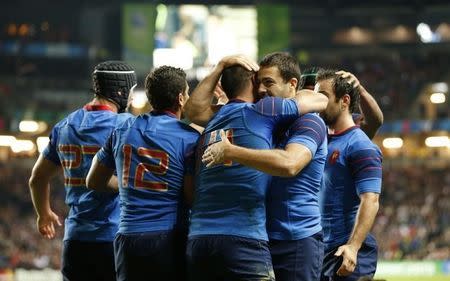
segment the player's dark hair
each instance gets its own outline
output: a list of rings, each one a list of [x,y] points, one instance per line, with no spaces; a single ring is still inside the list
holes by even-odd
[[[300,76],[301,72],[299,64],[296,58],[290,54],[286,52],[275,52],[267,55],[263,57],[259,63],[260,67],[271,67],[275,66],[279,69],[281,77],[282,77],[284,82],[288,82],[290,79],[295,78],[300,82]],[[297,83],[297,90],[299,86],[299,83]]]
[[[224,91],[229,99],[233,99],[237,97],[245,88],[250,81],[251,83],[255,73],[244,68],[244,67],[237,65],[226,68],[223,70],[221,78],[221,84]]]
[[[358,88],[355,88],[343,78],[340,75],[336,74],[337,70],[331,69],[321,69],[317,74],[317,82],[325,80],[332,79],[333,87],[335,95],[336,101],[337,101],[341,98],[347,93],[350,97],[350,104],[349,108],[351,114],[358,110],[360,101],[360,92]]]
[[[116,104],[119,112],[124,112],[127,106],[129,94],[131,89],[138,82],[133,68],[124,62],[120,61],[106,61],[101,63],[100,63],[94,68],[94,72],[92,74],[93,90],[95,95],[106,99]]]
[[[178,110],[178,98],[180,93],[183,94],[186,90],[187,85],[186,74],[182,69],[169,66],[162,66],[155,69],[147,75],[145,82],[145,86],[147,97],[150,103],[155,110],[163,111],[164,110]]]
[[[313,89],[315,86],[316,82],[317,74],[322,68],[318,67],[308,67],[310,68],[306,68],[302,73],[300,77],[299,85],[299,89]]]

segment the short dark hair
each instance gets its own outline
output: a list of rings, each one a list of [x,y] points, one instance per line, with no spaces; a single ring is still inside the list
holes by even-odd
[[[235,65],[227,68],[223,70],[221,78],[221,83],[222,87],[228,98],[228,99],[232,99],[237,97],[240,92],[244,90],[248,82],[252,82],[255,72],[250,71],[239,65]]]
[[[286,82],[295,77],[300,83],[300,78],[301,72],[299,64],[296,58],[290,54],[286,52],[275,52],[267,55],[263,57],[259,63],[259,67],[271,67],[275,66],[279,69],[281,77],[283,78],[284,82]],[[299,83],[297,83],[297,90],[299,86]]]
[[[347,93],[350,97],[350,104],[349,108],[351,114],[358,110],[360,101],[360,92],[358,88],[355,88],[343,78],[340,75],[336,74],[337,70],[331,69],[321,69],[317,74],[316,82],[324,80],[332,79],[333,87],[336,101],[343,97]]]
[[[180,93],[184,93],[187,87],[186,74],[182,69],[169,66],[162,66],[155,69],[146,76],[145,83],[145,87],[147,96],[150,103],[155,110],[166,110],[171,109],[178,110],[178,97]]]
[[[123,61],[106,61],[100,63],[96,66],[92,75],[93,91],[96,96],[104,98],[113,102],[118,106],[118,112],[124,112],[128,102],[130,91],[137,83],[136,75],[133,68]]]
[[[307,67],[302,73],[300,77],[299,85],[299,89],[303,89],[307,87],[311,87],[312,89],[315,85],[316,83],[317,73],[323,68],[317,67]]]

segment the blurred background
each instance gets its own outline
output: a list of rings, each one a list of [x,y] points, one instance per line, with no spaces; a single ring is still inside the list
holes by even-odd
[[[450,2],[437,0],[389,1],[328,0],[240,1],[197,1],[188,5],[180,1],[86,1],[31,1],[18,0],[3,2],[0,11],[0,231],[0,280],[60,280],[59,269],[63,229],[58,229],[58,237],[49,241],[40,237],[35,226],[35,216],[28,190],[27,181],[37,156],[47,143],[49,130],[59,120],[92,99],[90,74],[97,63],[104,60],[122,59],[134,66],[138,73],[139,88],[133,96],[133,112],[146,111],[146,98],[142,88],[145,76],[152,68],[165,64],[181,67],[187,71],[191,90],[224,55],[240,53],[257,60],[271,51],[288,51],[299,59],[302,69],[312,66],[332,67],[353,72],[377,101],[383,111],[385,120],[375,140],[384,153],[383,191],[380,211],[373,230],[379,242],[379,265],[377,277],[389,280],[450,280],[450,117],[449,94],[450,72]],[[65,215],[63,178],[56,178],[52,186],[52,199],[55,208],[61,216]]]

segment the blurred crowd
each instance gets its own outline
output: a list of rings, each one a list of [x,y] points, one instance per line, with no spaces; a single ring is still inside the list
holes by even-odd
[[[358,78],[364,87],[375,97],[383,112],[385,120],[389,121],[407,118],[415,118],[420,119],[425,117],[421,114],[420,109],[414,112],[413,106],[417,98],[427,83],[433,83],[447,80],[450,74],[448,67],[450,63],[450,57],[448,54],[439,52],[431,52],[420,55],[416,53],[411,55],[392,52],[389,54],[384,54],[352,56],[339,56],[329,57],[315,61],[311,65],[330,67],[338,69],[344,69],[354,73]],[[443,118],[450,118],[448,110],[444,112],[440,112],[438,117]],[[406,110],[397,110],[400,108]]]
[[[388,260],[409,259],[413,260],[432,259],[450,259],[450,175],[447,169],[430,169],[426,165],[404,168],[383,168],[383,187],[379,214],[373,230],[379,244],[379,259]]]
[[[348,70],[356,75],[369,92],[373,95],[378,102],[384,114],[385,121],[392,121],[405,118],[412,119],[424,119],[424,114],[416,104],[417,98],[427,84],[446,80],[450,75],[448,68],[450,61],[449,53],[430,51],[422,54],[406,54],[398,52],[378,53],[370,55],[363,54],[327,55],[317,58],[312,58],[305,63],[301,62],[301,68],[305,69],[310,66],[317,66]],[[58,73],[54,73],[42,70],[37,62],[30,60],[30,64],[37,65],[34,72],[28,75],[22,75],[16,71],[0,69],[0,77],[2,77],[0,84],[0,98],[9,99],[9,106],[0,110],[0,128],[14,130],[14,124],[25,118],[32,118],[54,124],[67,113],[79,106],[80,102],[87,101],[90,97],[89,91],[90,85],[88,65],[80,66],[84,71],[72,71],[73,75],[61,76],[60,67],[54,67]],[[438,114],[438,118],[450,118],[448,108],[442,106],[442,110]],[[189,84],[192,91],[198,82],[191,74]],[[143,88],[143,77],[138,80],[139,87]],[[67,99],[61,99],[64,93]],[[45,62],[45,66],[52,63]]]
[[[373,230],[379,244],[379,259],[385,260],[426,259],[450,259],[450,192],[450,174],[446,173],[448,169],[440,169],[434,170],[421,165],[405,168],[384,167],[383,189],[379,214]],[[22,160],[21,166],[8,163],[0,163],[0,221],[0,268],[59,268],[63,231],[62,227],[57,229],[57,237],[52,240],[47,240],[41,237],[36,229],[36,219],[28,190],[27,181],[31,171],[31,165],[24,165]],[[54,209],[61,217],[66,214],[67,209],[64,203],[64,190],[61,177],[57,177],[52,184],[51,195]]]
[[[48,268],[60,268],[60,260],[63,232],[63,228],[58,229],[56,238],[52,240],[48,240],[41,237],[38,232],[36,226],[36,217],[33,208],[27,182],[31,172],[31,165],[25,167],[22,165],[18,166],[0,162],[0,190],[1,194],[0,199],[0,268],[20,268],[31,269]],[[56,177],[52,184],[51,195],[54,210],[63,217],[66,212],[66,208],[64,202],[64,189],[62,177]]]

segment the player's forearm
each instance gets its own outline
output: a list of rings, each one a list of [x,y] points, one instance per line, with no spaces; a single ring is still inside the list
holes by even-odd
[[[32,202],[37,215],[42,217],[51,212],[50,201],[50,188],[49,183],[32,177],[29,182],[29,185]]]
[[[110,192],[118,192],[119,190],[119,188],[117,176],[113,175],[108,182],[106,189],[103,191]]]
[[[207,76],[199,83],[190,96],[190,97],[185,106],[184,112],[189,120],[199,125],[204,126],[208,121],[212,114],[211,108],[214,95],[214,90],[219,80],[221,75],[224,68],[223,63],[218,63],[211,73]]]
[[[353,245],[356,249],[359,249],[366,238],[374,222],[377,213],[379,208],[378,195],[377,196],[368,198],[361,201],[356,218],[354,227],[351,235],[349,240],[347,244]]]
[[[292,161],[286,151],[277,149],[271,150],[258,150],[241,147],[234,145],[229,145],[224,151],[224,159],[234,161],[246,166],[250,167],[274,176],[287,177],[295,176],[298,172],[297,166],[294,161]]]
[[[323,94],[314,92],[314,91],[306,89],[298,91],[295,97],[299,111],[299,114],[302,115],[313,112],[320,112],[326,109],[328,102],[328,98]]]
[[[377,102],[369,92],[362,86],[360,86],[360,96],[361,98],[360,103],[361,111],[364,117],[364,122],[365,123],[361,124],[361,128],[371,140],[375,136],[376,132],[383,123],[383,118],[384,120],[383,114]]]
[[[86,178],[86,186],[90,189],[101,192],[118,192],[118,181],[117,177],[113,175],[114,170],[107,167],[103,165],[97,160],[97,156],[95,156],[92,162],[91,167]]]

